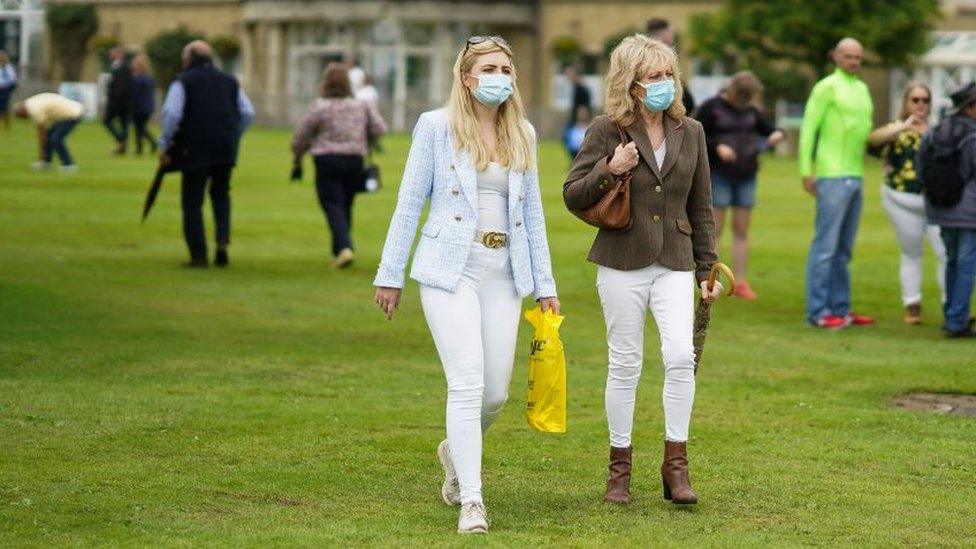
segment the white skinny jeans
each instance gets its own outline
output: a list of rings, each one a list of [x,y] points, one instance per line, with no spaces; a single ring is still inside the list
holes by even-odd
[[[900,278],[903,305],[917,304],[922,301],[923,243],[926,234],[937,259],[936,276],[942,292],[942,302],[945,302],[945,284],[946,252],[938,226],[927,224],[924,198],[921,194],[902,192],[892,189],[886,185],[882,185],[881,190],[883,206],[894,228],[901,252],[900,265]]]
[[[597,284],[606,322],[609,353],[609,366],[605,399],[611,446],[621,448],[630,447],[637,387],[642,368],[646,312],[650,309],[659,328],[665,378],[662,397],[665,421],[666,440],[680,442],[687,440],[695,391],[693,333],[695,282],[693,271],[673,271],[657,264],[645,268],[631,271],[616,270],[602,266],[598,267]]]
[[[481,484],[482,434],[498,416],[507,399],[513,366],[518,326],[522,300],[518,295],[511,270],[508,248],[491,249],[474,242],[458,288],[454,293],[428,286],[421,286],[420,295],[423,309],[444,369],[447,381],[446,429],[449,447],[459,482],[462,503],[482,501]]]

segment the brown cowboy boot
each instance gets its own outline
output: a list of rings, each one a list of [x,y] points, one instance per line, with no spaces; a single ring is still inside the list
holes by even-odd
[[[664,459],[661,469],[664,494],[664,498],[676,504],[697,504],[697,497],[690,484],[686,448],[686,442],[674,442],[666,440]]]
[[[630,502],[630,496],[629,487],[631,475],[632,451],[632,447],[622,448],[611,447],[610,452],[610,456],[609,471],[604,501],[608,503],[627,504]]]

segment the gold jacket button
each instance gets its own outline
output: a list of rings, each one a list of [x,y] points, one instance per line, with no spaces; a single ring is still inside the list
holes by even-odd
[[[654,222],[659,222],[660,220],[660,216],[656,214],[652,218]]]
[[[654,190],[656,191],[654,192],[660,193],[662,192],[662,188],[660,185],[656,185]]]
[[[459,215],[457,215],[454,217],[455,221],[460,222],[462,219],[463,218]]]

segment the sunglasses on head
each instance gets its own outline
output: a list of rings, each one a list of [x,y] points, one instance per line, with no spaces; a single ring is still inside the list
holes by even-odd
[[[503,38],[494,34],[493,36],[472,36],[468,38],[466,44],[465,53],[470,46],[485,43],[483,42],[491,41],[505,48],[509,48],[508,42]]]
[[[912,97],[910,99],[913,104],[929,104],[931,101],[931,99],[927,97]]]

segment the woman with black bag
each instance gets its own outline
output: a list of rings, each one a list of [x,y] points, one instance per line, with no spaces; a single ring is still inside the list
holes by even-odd
[[[294,161],[293,177],[301,172],[302,156],[311,151],[316,166],[316,188],[320,204],[326,216],[332,236],[333,265],[337,268],[345,268],[353,262],[355,256],[350,235],[353,201],[356,193],[363,190],[365,181],[364,158],[367,154],[370,141],[387,132],[387,126],[374,103],[353,98],[347,68],[335,62],[326,68],[323,78],[323,97],[315,100],[297,125],[292,142]]]

